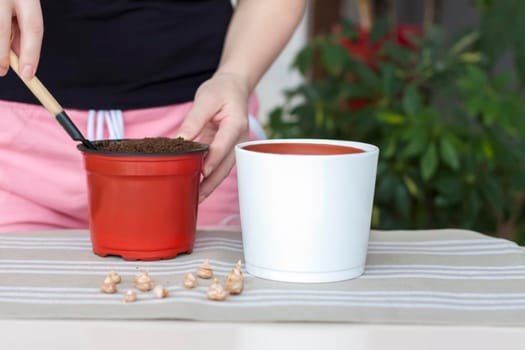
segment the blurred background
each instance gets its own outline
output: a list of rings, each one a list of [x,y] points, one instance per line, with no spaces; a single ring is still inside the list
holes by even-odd
[[[304,137],[344,139],[376,144],[381,150],[372,227],[378,229],[466,228],[525,244],[525,26],[525,0],[311,0],[301,24],[286,48],[257,86],[261,106],[259,116],[270,138]]]

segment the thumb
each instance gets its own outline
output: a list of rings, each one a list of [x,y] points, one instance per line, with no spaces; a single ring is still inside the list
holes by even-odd
[[[214,115],[215,112],[211,105],[207,104],[199,104],[195,102],[177,131],[176,137],[181,137],[187,140],[192,140],[196,138],[200,133],[206,124],[209,118]]]

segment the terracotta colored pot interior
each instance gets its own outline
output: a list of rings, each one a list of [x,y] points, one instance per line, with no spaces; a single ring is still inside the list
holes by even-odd
[[[276,154],[303,155],[339,155],[346,154],[363,153],[365,150],[349,146],[344,146],[328,144],[302,143],[266,143],[264,144],[254,144],[243,147],[246,150],[256,152]]]

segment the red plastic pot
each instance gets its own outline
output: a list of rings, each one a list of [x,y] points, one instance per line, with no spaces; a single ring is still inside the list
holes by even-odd
[[[134,153],[119,153],[89,150],[79,144],[78,149],[82,152],[87,176],[91,239],[94,253],[101,256],[116,255],[128,260],[154,260],[172,258],[179,254],[192,252],[195,237],[200,176],[204,156],[207,146],[186,152],[156,154]]]

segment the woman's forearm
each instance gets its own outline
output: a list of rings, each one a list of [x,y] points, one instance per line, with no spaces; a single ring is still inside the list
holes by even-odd
[[[217,73],[224,73],[233,74],[244,81],[248,90],[252,91],[259,80],[283,48],[293,33],[304,12],[305,6],[305,0],[239,0],[238,4],[231,22],[226,39],[220,64]]]

